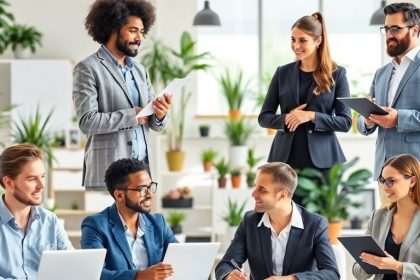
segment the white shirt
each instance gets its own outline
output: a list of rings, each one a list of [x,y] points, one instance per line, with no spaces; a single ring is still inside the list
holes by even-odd
[[[295,203],[292,201],[292,214],[291,219],[288,225],[277,235],[272,226],[270,220],[268,213],[266,212],[263,216],[257,227],[263,225],[271,230],[272,255],[273,273],[277,276],[281,276],[283,271],[283,266],[286,249],[287,244],[289,237],[290,231],[292,226],[298,228],[303,229],[304,227],[302,217]]]
[[[392,73],[390,82],[389,83],[389,88],[387,102],[387,106],[391,106],[400,83],[410,64],[414,59],[420,49],[420,45],[411,50],[405,55],[401,58],[400,64],[398,64],[394,58],[391,62],[394,68]]]
[[[132,234],[128,229],[127,225],[119,212],[118,213],[125,230],[125,234],[127,242],[131,251],[133,263],[137,270],[142,270],[148,267],[148,259],[147,250],[144,243],[143,237],[145,224],[141,214],[139,214],[138,223],[138,227],[135,239]]]

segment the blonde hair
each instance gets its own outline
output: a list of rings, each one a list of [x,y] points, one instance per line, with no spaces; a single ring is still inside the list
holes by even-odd
[[[295,27],[298,28],[307,33],[315,39],[322,37],[322,41],[316,51],[317,53],[317,57],[319,62],[313,74],[316,85],[314,90],[314,94],[318,95],[326,92],[330,92],[335,83],[332,73],[337,70],[337,65],[332,59],[330,54],[329,43],[325,22],[321,13],[317,12],[309,16],[305,16],[299,19],[293,24],[292,29]]]
[[[389,166],[395,169],[400,173],[405,176],[412,176],[416,178],[415,185],[410,189],[409,194],[410,197],[417,206],[420,207],[420,171],[419,162],[416,157],[410,154],[402,154],[390,158],[385,162],[382,168]],[[391,209],[395,206],[395,203],[390,203],[386,208]]]

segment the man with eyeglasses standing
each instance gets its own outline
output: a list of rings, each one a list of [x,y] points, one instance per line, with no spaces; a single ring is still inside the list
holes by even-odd
[[[120,159],[110,165],[105,174],[105,183],[109,192],[116,202],[101,212],[85,218],[81,226],[82,232],[81,247],[85,249],[90,248],[103,248],[107,249],[104,268],[100,280],[115,279],[166,279],[174,273],[171,265],[161,263],[169,243],[177,242],[172,232],[161,214],[150,214],[153,195],[157,189],[157,183],[151,181],[147,166],[144,162],[134,159]]]
[[[378,129],[375,157],[374,180],[379,177],[383,163],[390,157],[404,153],[408,153],[420,158],[420,49],[418,41],[420,25],[420,10],[412,3],[394,3],[384,7],[385,19],[385,25],[379,29],[385,36],[388,55],[394,59],[390,62],[376,71],[369,95],[371,100],[388,112],[387,116],[372,114],[367,118],[359,115],[357,125],[361,134],[368,135]]]

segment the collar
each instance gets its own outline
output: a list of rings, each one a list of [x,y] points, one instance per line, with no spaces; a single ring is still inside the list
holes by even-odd
[[[122,68],[122,67],[118,62],[118,61],[113,55],[106,47],[105,45],[102,45],[102,47],[110,58],[111,60],[117,67]],[[131,70],[134,64],[134,63],[131,57],[125,56],[125,60],[126,66],[128,70]]]
[[[402,57],[401,60],[400,64],[398,64],[393,58],[391,62],[394,67],[395,68],[399,66],[405,58],[407,58],[411,61],[415,61],[414,60],[417,54],[420,50],[420,45],[419,45],[415,47],[408,52],[407,53],[407,54]]]
[[[302,216],[296,204],[292,201],[292,214],[291,219],[289,224],[290,226],[302,229],[304,229],[303,221]],[[266,212],[265,212],[257,226],[257,227],[261,227],[263,225],[266,227],[271,229],[272,228],[269,216],[270,215]]]
[[[139,229],[143,232],[144,232],[145,224],[144,220],[141,214],[139,212],[138,217],[138,229]],[[128,227],[122,216],[118,210],[117,208],[117,212],[123,226],[126,231],[128,230]]]
[[[6,205],[4,201],[5,197],[4,193],[0,198],[0,221],[2,224],[6,224],[15,219],[14,217],[7,206]],[[31,206],[30,216],[30,220],[32,220],[36,219],[40,217],[38,206]]]

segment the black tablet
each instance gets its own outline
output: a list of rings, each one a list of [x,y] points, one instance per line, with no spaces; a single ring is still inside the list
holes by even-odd
[[[384,252],[377,243],[371,236],[353,236],[349,237],[338,237],[339,240],[347,250],[351,254],[355,260],[362,268],[366,273],[371,274],[395,274],[395,271],[391,270],[380,269],[367,263],[363,262],[360,258],[361,253],[364,252],[379,256],[384,257],[386,256]]]
[[[367,98],[346,98],[342,97],[344,98],[337,98],[337,99],[357,112],[367,118],[371,114],[383,115],[387,115],[389,113],[385,111],[382,108],[371,101]]]

